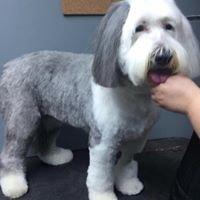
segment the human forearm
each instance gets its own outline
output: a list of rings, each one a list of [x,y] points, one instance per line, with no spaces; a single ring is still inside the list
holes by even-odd
[[[188,109],[187,114],[188,117],[193,127],[193,128],[196,132],[200,139],[200,92],[199,90],[199,95],[195,97],[193,98],[195,98],[192,102]]]

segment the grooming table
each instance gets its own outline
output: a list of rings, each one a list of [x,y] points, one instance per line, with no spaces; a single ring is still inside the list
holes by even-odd
[[[28,168],[27,175],[29,186],[29,192],[23,197],[19,199],[22,200],[88,200],[87,194],[86,181],[88,162],[89,164],[88,150],[78,150],[74,152],[74,160],[70,163],[55,167],[43,163],[36,157],[27,158],[27,162]],[[136,196],[127,196],[123,195],[118,192],[117,193],[119,200],[168,200],[170,188],[176,173],[176,170],[184,153],[188,140],[184,139],[164,139],[162,140],[157,140],[148,142],[147,146],[143,153],[136,156],[136,160],[138,160],[140,168],[139,169],[140,179],[144,182],[145,188],[141,194]],[[9,198],[4,198],[0,191],[0,200],[5,200]]]

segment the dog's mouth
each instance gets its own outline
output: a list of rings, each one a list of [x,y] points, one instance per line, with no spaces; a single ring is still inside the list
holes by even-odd
[[[158,85],[162,83],[165,83],[170,76],[174,74],[172,69],[168,68],[159,69],[161,68],[157,69],[150,69],[148,72],[148,81],[151,83],[149,84]]]

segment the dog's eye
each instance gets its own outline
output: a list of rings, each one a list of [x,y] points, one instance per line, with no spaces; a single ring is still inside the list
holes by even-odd
[[[174,27],[170,24],[166,24],[165,27],[166,30],[173,31],[174,29]]]
[[[140,25],[136,27],[135,32],[137,33],[141,32],[145,30],[145,26],[144,25]]]

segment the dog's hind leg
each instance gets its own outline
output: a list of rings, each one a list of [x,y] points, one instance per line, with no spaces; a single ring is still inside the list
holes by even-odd
[[[73,154],[71,150],[65,149],[57,146],[56,143],[57,137],[59,133],[60,127],[61,127],[60,122],[59,122],[53,118],[49,117],[43,117],[42,123],[39,130],[37,138],[37,142],[38,156],[44,163],[55,166],[63,164],[70,162],[73,158]]]
[[[126,195],[134,195],[138,194],[142,191],[144,187],[140,180],[138,178],[138,165],[137,161],[134,160],[134,154],[139,153],[141,152],[143,148],[146,141],[147,140],[143,138],[131,142],[127,142],[126,144],[122,146],[121,151],[121,156],[115,168],[115,183],[117,190]]]
[[[13,108],[10,113],[7,117],[6,130],[6,135],[3,149],[1,153],[0,168],[0,183],[2,191],[4,195],[10,198],[17,198],[23,195],[28,191],[28,187],[25,175],[26,166],[25,165],[25,160],[26,154],[31,143],[36,130],[40,121],[40,114],[37,109],[33,106],[26,105],[22,104],[18,104],[18,107]]]

